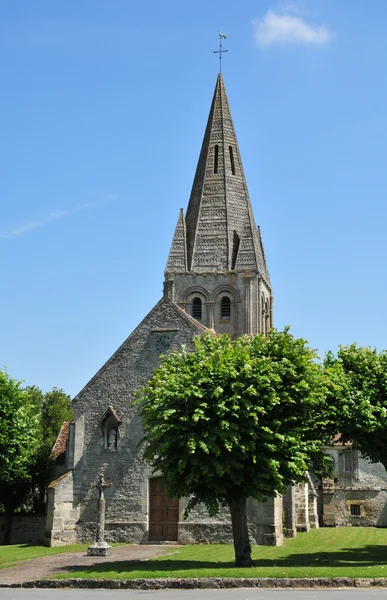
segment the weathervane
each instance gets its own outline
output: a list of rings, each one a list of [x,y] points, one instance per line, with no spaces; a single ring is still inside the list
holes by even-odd
[[[221,67],[222,63],[221,62],[223,53],[228,52],[228,50],[223,50],[222,47],[222,40],[227,38],[226,34],[224,34],[220,29],[219,32],[219,50],[213,52],[219,54],[219,58],[220,62],[219,70],[220,74],[222,70]]]

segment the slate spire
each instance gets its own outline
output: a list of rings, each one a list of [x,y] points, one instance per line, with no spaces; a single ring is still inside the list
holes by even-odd
[[[213,98],[185,219],[185,231],[183,215],[180,216],[168,260],[166,273],[181,271],[185,259],[187,271],[192,273],[240,271],[247,270],[257,271],[269,282],[261,239],[254,220],[237,140],[228,101],[222,74],[218,73],[217,80]],[[186,239],[186,254],[183,261],[183,252],[180,244],[182,239]]]
[[[166,267],[166,272],[173,270],[175,272],[185,272],[188,270],[187,265],[187,261],[186,250],[187,246],[186,241],[186,229],[184,215],[184,210],[180,209],[179,216],[174,235]]]

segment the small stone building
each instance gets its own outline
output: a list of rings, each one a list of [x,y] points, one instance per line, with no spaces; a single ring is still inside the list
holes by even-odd
[[[373,463],[362,457],[358,451],[352,448],[351,444],[342,444],[338,436],[331,447],[324,450],[331,455],[334,468],[332,478],[320,480],[311,474],[318,491],[318,512],[321,525],[326,526],[366,526],[387,527],[387,473],[382,463]]]
[[[238,145],[222,75],[218,74],[216,85],[187,211],[180,211],[165,271],[164,296],[107,362],[74,399],[75,421],[68,426],[66,449],[57,470],[57,478],[49,485],[49,505],[45,542],[51,546],[91,540],[94,534],[96,515],[96,494],[94,486],[101,472],[112,485],[106,492],[106,539],[111,541],[142,542],[146,541],[211,542],[232,542],[232,529],[227,510],[212,518],[200,506],[184,521],[185,499],[169,498],[157,474],[153,474],[143,459],[143,450],[138,445],[142,435],[137,409],[132,406],[136,391],[144,385],[160,362],[159,355],[185,344],[192,348],[192,338],[207,331],[232,335],[266,333],[273,325],[273,295],[260,232],[255,223]],[[251,499],[248,506],[248,518],[251,537],[257,544],[281,544],[284,522],[286,535],[294,535],[297,527],[305,530],[317,525],[314,485],[300,484],[283,497],[278,496],[260,504]]]

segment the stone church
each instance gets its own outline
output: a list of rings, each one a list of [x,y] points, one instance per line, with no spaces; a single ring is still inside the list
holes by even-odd
[[[232,531],[229,516],[226,511],[213,518],[203,509],[198,508],[184,521],[185,499],[169,498],[158,477],[143,460],[143,450],[137,446],[142,434],[137,409],[132,406],[136,391],[144,385],[160,362],[159,355],[184,344],[192,348],[192,338],[207,331],[232,335],[266,333],[273,325],[273,295],[260,231],[255,222],[222,74],[218,74],[217,80],[187,210],[180,211],[165,270],[164,295],[140,324],[74,399],[75,421],[64,426],[52,453],[56,463],[56,479],[49,485],[49,503],[45,539],[50,546],[91,540],[94,536],[96,516],[96,491],[94,486],[100,473],[113,485],[106,490],[106,540],[122,542],[175,541],[186,543],[205,541],[232,542]],[[315,487],[299,483],[283,497],[270,498],[262,505],[251,499],[248,506],[249,529],[253,542],[261,544],[278,544],[282,542],[283,524],[288,535],[294,535],[296,527],[307,530],[311,525],[317,526]]]

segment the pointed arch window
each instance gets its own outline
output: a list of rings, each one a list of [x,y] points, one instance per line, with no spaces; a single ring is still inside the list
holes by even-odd
[[[219,151],[219,147],[216,143],[214,150],[214,174],[216,174],[218,173],[218,169]]]
[[[234,159],[233,150],[232,146],[229,146],[229,151],[231,167],[232,174],[234,175],[236,174],[235,169],[235,163]]]
[[[221,318],[224,319],[230,319],[231,315],[231,301],[229,297],[228,296],[224,296],[221,301]]]
[[[192,316],[197,320],[201,320],[202,316],[202,301],[200,298],[196,297],[193,299],[192,306]]]

